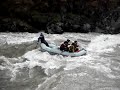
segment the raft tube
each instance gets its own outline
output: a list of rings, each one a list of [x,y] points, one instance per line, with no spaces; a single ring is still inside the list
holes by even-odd
[[[84,55],[86,55],[87,51],[83,48],[78,52],[71,52],[73,53],[65,51],[61,51],[58,47],[58,46],[50,44],[49,43],[49,47],[47,46],[43,43],[41,43],[40,46],[42,51],[46,51],[51,54],[56,54],[66,56],[76,57]]]

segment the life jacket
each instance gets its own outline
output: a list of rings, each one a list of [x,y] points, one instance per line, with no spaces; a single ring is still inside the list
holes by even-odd
[[[75,50],[74,45],[70,45],[69,48],[69,52],[74,52]]]
[[[64,50],[65,44],[63,43],[62,45],[61,43],[60,50]]]
[[[74,46],[75,48],[78,47],[80,46],[74,43]]]
[[[40,40],[42,44],[43,43],[47,46],[49,47],[49,45],[45,39],[44,36],[40,36],[38,39],[38,43]]]
[[[64,51],[68,51],[68,48],[66,44],[65,46],[64,42],[62,45],[61,43],[60,50]]]
[[[79,52],[79,48],[78,47],[80,46],[74,43],[74,50],[75,52]]]

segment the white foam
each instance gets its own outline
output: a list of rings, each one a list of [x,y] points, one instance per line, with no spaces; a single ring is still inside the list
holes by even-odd
[[[84,66],[87,67],[94,69],[110,75],[111,74],[111,70],[109,66],[110,65],[109,59],[104,58],[100,58],[102,57],[98,55],[101,53],[108,52],[113,52],[114,50],[114,46],[115,48],[117,44],[120,44],[120,35],[101,35],[94,37],[96,35],[86,34],[80,34],[72,33],[74,34],[64,33],[66,34],[58,35],[60,36],[49,34],[45,34],[46,40],[53,42],[55,40],[63,40],[63,41],[69,38],[73,40],[78,39],[83,39],[91,41],[88,45],[87,50],[88,52],[86,56],[74,57],[64,57],[60,55],[51,55],[47,52],[42,52],[38,49],[33,50],[26,53],[21,57],[24,59],[26,59],[26,61],[24,62],[17,63],[11,66],[11,71],[13,72],[13,76],[15,80],[15,73],[18,72],[18,68],[22,68],[27,67],[31,69],[32,68],[36,66],[40,66],[45,69],[46,74],[48,74],[48,70],[51,69],[59,69],[60,67],[64,67],[64,70],[70,70],[75,69],[75,68]],[[10,43],[19,43],[17,44],[24,42],[30,42],[38,38],[39,34],[32,34],[26,33],[24,34],[6,34],[0,37],[8,37],[6,36],[9,35],[10,38],[7,38],[7,42]],[[108,64],[109,62],[109,65]]]
[[[114,51],[114,47],[116,47],[118,43],[119,44],[120,44],[119,40],[120,42],[120,37],[119,39],[120,35],[101,35],[96,37],[95,37],[88,46],[87,49],[89,51],[102,53],[107,52],[113,52]]]
[[[6,68],[4,66],[0,66],[0,70],[4,70]]]
[[[45,63],[41,63],[42,67],[46,69],[46,73],[48,69],[52,69],[56,68],[57,69],[61,67],[61,66],[65,66],[64,70],[69,70],[74,69],[81,66],[86,66],[92,68],[93,68],[102,72],[110,73],[111,72],[111,68],[110,70],[109,66],[105,66],[110,62],[108,62],[109,60],[104,59],[106,58],[101,58],[99,55],[99,53],[108,52],[110,52],[114,50],[114,48],[119,42],[115,41],[118,40],[119,34],[118,36],[112,35],[101,35],[91,40],[91,42],[88,46],[87,50],[89,50],[88,54],[86,56],[76,57],[60,57],[56,55],[50,55],[49,53],[45,52],[44,53],[37,50],[36,51],[32,51],[28,52],[23,56],[29,60],[33,61],[36,60],[39,62],[41,61],[45,61]],[[51,38],[52,36],[50,36],[49,40],[53,39]],[[71,37],[75,36],[73,35],[75,34],[71,35]],[[70,37],[66,35],[65,35],[65,37]],[[60,36],[56,37],[59,39]],[[104,62],[103,66],[102,63],[102,62]],[[64,37],[61,38],[64,39]],[[56,35],[52,35],[54,36]],[[64,36],[63,34],[62,36]],[[48,35],[47,37],[49,37]],[[91,52],[93,53],[90,53]]]
[[[35,50],[27,52],[24,56],[23,54],[23,58],[26,58],[28,60],[29,64],[28,68],[29,66],[30,68],[33,64],[33,66],[37,65],[42,67],[43,68],[47,69],[45,71],[47,75],[48,73],[48,71],[47,73],[48,69],[57,69],[64,65],[64,61],[65,62],[62,57],[58,58],[60,57],[56,55],[50,55],[49,53],[45,52],[40,52],[39,49],[37,50]]]
[[[38,33],[34,34],[26,33],[1,33],[0,36],[0,38],[2,38],[2,43],[13,44],[20,44],[24,42],[30,42],[36,40],[38,40],[36,39],[40,36],[39,35]],[[4,39],[4,43],[3,41]],[[1,43],[1,40],[0,41]]]

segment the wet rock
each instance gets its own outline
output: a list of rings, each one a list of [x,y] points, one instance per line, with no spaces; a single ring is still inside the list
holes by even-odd
[[[79,32],[81,28],[80,25],[73,25],[72,27],[73,31]]]
[[[0,31],[2,32],[6,31],[15,32],[36,32],[37,30],[32,28],[31,26],[24,22],[18,19],[4,18],[6,19],[2,19],[0,22],[1,23],[0,26]]]
[[[119,19],[115,22],[114,26],[112,26],[114,33],[115,34],[116,34],[120,33],[120,16]]]
[[[120,28],[119,30],[120,26],[119,28],[120,22],[120,10],[118,7],[118,9],[111,11],[108,15],[104,16],[103,17],[101,20],[102,21],[97,22],[97,26],[101,29],[103,30],[102,33],[109,34],[115,34],[120,33]]]
[[[56,1],[50,0],[7,0],[4,0],[0,1],[0,31],[5,32],[5,31],[16,32],[38,32],[42,30],[44,30],[48,33],[53,33],[72,32],[97,32],[96,27],[101,29],[102,31],[99,32],[106,33],[119,33],[119,24],[115,24],[117,23],[120,16],[120,10],[119,6],[120,2],[119,0],[54,0]],[[60,22],[64,24],[62,26],[58,25],[55,25]],[[90,26],[85,25],[88,23]],[[5,19],[7,20],[2,20]],[[49,26],[48,24],[49,22]]]
[[[83,25],[83,28],[84,32],[90,32],[91,25],[87,23]]]
[[[62,34],[63,33],[62,24],[63,23],[54,23],[56,24],[52,24],[48,26],[47,27],[46,33],[47,33],[56,34],[54,33],[58,34]]]

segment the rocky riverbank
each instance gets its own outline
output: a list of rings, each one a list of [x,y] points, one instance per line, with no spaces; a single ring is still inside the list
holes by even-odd
[[[43,30],[47,33],[56,33],[60,34],[64,32],[78,32],[82,33],[95,32],[110,34],[115,34],[120,33],[120,1],[118,0],[26,0],[4,0],[0,1],[0,32],[7,32],[5,31],[12,32],[32,32],[30,33],[38,32],[42,30]]]

